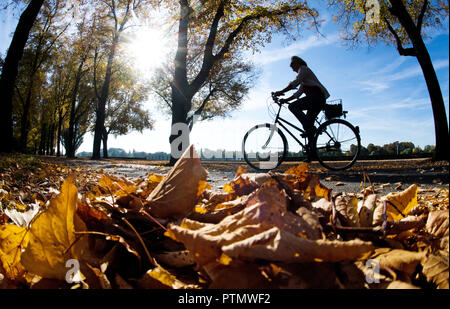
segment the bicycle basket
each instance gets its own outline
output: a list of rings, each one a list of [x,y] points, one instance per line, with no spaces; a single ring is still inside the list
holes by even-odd
[[[329,120],[334,118],[338,118],[342,116],[343,116],[343,110],[342,103],[338,103],[340,104],[325,104],[324,113],[325,113],[325,117]]]

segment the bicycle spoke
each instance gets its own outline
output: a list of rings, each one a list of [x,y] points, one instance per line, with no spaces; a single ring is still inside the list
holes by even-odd
[[[358,156],[360,148],[360,140],[358,134],[351,124],[344,120],[340,119],[334,119],[323,124],[318,130],[315,140],[315,152],[320,163],[327,168],[337,170],[347,168],[353,164]]]
[[[269,170],[278,166],[284,158],[286,151],[287,143],[283,134],[272,124],[264,124],[262,125],[258,125],[249,130],[244,138],[243,145],[243,150],[244,158],[249,165],[254,168],[260,170]]]

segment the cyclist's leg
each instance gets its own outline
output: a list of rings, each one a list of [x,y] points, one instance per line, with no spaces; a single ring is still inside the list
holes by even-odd
[[[310,97],[306,96],[302,98],[301,98],[296,101],[295,101],[288,106],[289,110],[293,113],[302,125],[304,129],[308,121],[307,117],[303,110],[308,110],[310,109],[313,102]]]

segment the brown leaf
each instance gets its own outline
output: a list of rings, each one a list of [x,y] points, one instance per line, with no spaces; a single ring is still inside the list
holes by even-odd
[[[168,266],[178,268],[182,267],[191,266],[195,264],[195,260],[191,253],[186,250],[182,250],[184,251],[169,252],[154,254],[154,257],[160,262]]]
[[[443,256],[431,255],[422,261],[423,270],[422,271],[426,277],[428,281],[433,283],[440,289],[449,289],[449,261],[448,256]]]
[[[284,191],[280,191],[275,182],[269,182],[265,184],[249,198],[245,208],[235,214],[225,217],[220,223],[216,224],[201,223],[193,220],[184,219],[181,226],[171,224],[166,235],[174,239],[183,243],[194,255],[199,264],[203,265],[219,258],[221,254],[222,247],[253,236],[271,228],[276,225],[279,229],[288,231],[293,234],[302,237],[307,237],[311,239],[317,239],[321,237],[321,228],[317,217],[311,211],[304,209],[300,211],[301,216],[291,213],[287,211],[287,197]]]
[[[238,258],[248,260],[263,259],[273,261],[280,261],[289,263],[296,262],[335,262],[352,260],[356,260],[365,256],[373,250],[374,246],[370,243],[359,240],[345,241],[312,240],[299,237],[274,227],[261,233],[232,244],[222,247],[224,253],[233,258]]]
[[[390,283],[386,286],[386,289],[403,289],[401,290],[410,289],[418,289],[420,288],[409,283],[397,280],[396,280]]]
[[[422,262],[425,257],[426,253],[424,252],[416,252],[398,249],[394,249],[386,253],[383,253],[373,258],[376,260],[383,266],[388,267],[394,270],[402,272],[408,275],[413,274],[417,266]]]
[[[358,200],[355,195],[344,194],[337,197],[335,202],[336,210],[339,219],[344,226],[350,226],[354,227],[359,226],[359,217],[357,209],[358,207]]]
[[[151,215],[160,218],[181,218],[192,211],[198,199],[198,190],[200,182],[206,180],[207,174],[206,170],[201,166],[200,161],[192,144],[177,162],[167,175],[152,192],[147,199],[146,207]]]
[[[233,263],[229,266],[225,266],[214,262],[206,265],[203,268],[212,281],[208,288],[211,289],[253,289],[270,288],[269,282],[263,275],[257,264],[243,262]]]
[[[377,198],[377,194],[369,194],[365,199],[362,206],[359,211],[359,218],[360,226],[364,227],[368,227],[372,226],[373,216],[374,211],[376,207]]]
[[[449,235],[449,211],[447,210],[439,210],[437,211],[433,211],[429,213],[427,222],[426,223],[426,231],[432,235],[436,237],[441,237],[447,235]]]

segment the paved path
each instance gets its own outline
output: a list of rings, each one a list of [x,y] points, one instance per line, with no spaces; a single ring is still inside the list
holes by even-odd
[[[414,183],[424,190],[431,188],[449,188],[449,163],[445,161],[439,162],[433,162],[429,159],[410,159],[406,160],[359,161],[351,169],[339,172],[326,170],[316,162],[312,162],[310,166],[311,171],[320,175],[321,182],[335,192],[350,192],[357,193],[361,191],[361,184],[364,184],[364,175],[366,175],[366,188],[372,183],[380,194],[386,194],[409,186]],[[146,177],[150,173],[164,175],[169,171],[170,167],[164,165],[164,162],[142,160],[114,159],[101,160],[97,161],[82,159],[69,160],[65,159],[59,159],[65,164],[101,169],[105,172],[132,178]],[[239,166],[243,166],[248,172],[257,172],[252,170],[243,162],[222,162],[202,161],[202,165],[209,171],[207,182],[215,189],[219,189],[226,183],[232,180]],[[282,172],[293,166],[300,164],[300,162],[285,162],[276,170]]]

